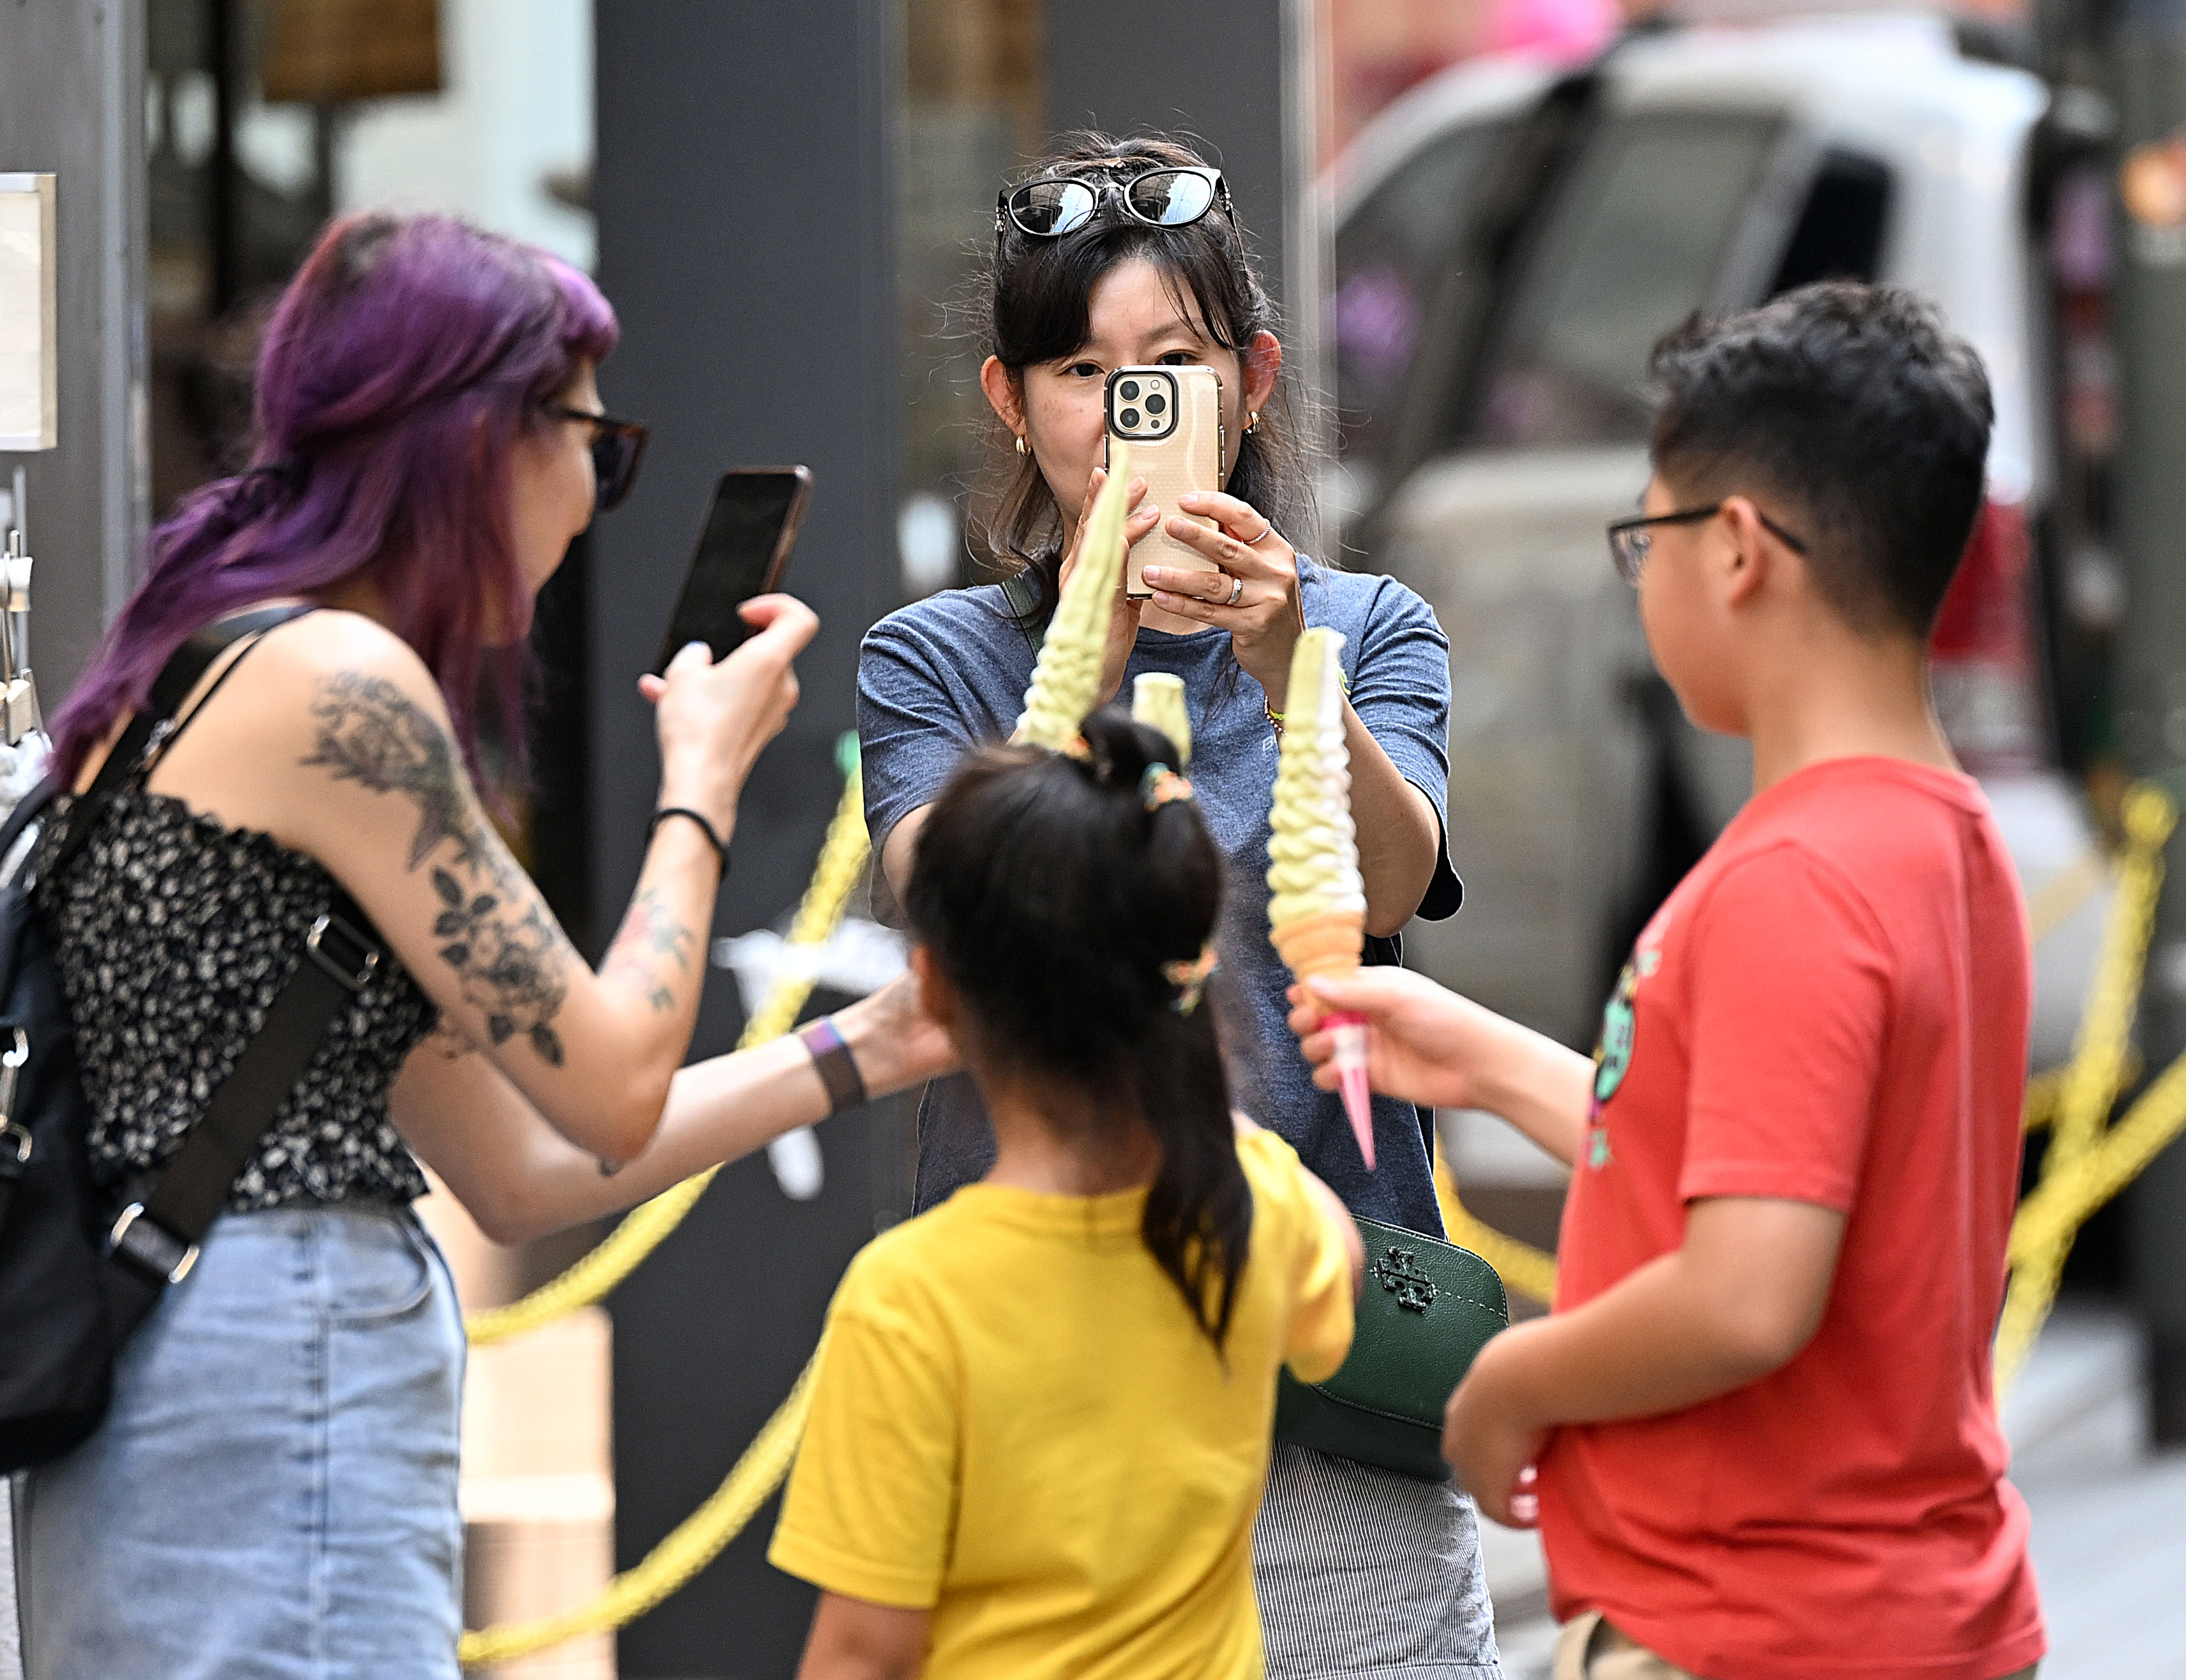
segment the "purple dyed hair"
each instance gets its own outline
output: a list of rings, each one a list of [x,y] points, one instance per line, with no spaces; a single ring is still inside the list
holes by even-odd
[[[490,638],[527,627],[530,600],[518,564],[512,533],[511,446],[585,363],[605,358],[619,335],[614,312],[590,279],[559,260],[444,216],[359,214],[331,222],[278,302],[258,360],[253,468],[193,491],[151,536],[149,569],[53,723],[59,774],[70,779],[121,715],[143,707],[159,669],[187,638],[218,617],[281,596],[317,599],[356,579],[376,585],[398,634],[422,657],[440,688],[473,776],[484,786],[475,730],[481,701],[497,712],[513,750],[521,753],[525,660],[485,658]]]

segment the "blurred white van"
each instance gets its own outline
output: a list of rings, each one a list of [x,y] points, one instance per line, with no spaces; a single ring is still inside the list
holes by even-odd
[[[2070,159],[2043,81],[2025,70],[1978,56],[1941,20],[1852,17],[1628,36],[1588,71],[1561,76],[1527,62],[1474,62],[1423,85],[1382,115],[1339,163],[1333,182],[1337,270],[1329,305],[1342,432],[1339,501],[1348,563],[1394,574],[1432,602],[1452,641],[1450,851],[1469,888],[1460,916],[1410,930],[1412,966],[1580,1049],[1590,1046],[1609,979],[1645,917],[1749,793],[1745,746],[1694,731],[1651,668],[1631,592],[1611,571],[1602,528],[1632,509],[1646,479],[1645,362],[1655,339],[1696,308],[1740,309],[1810,279],[1839,275],[1901,283],[1928,294],[1986,360],[1998,404],[1987,508],[1937,633],[1936,697],[1955,747],[1988,789],[2030,891],[2082,856],[2093,837],[2060,743],[2059,686],[2080,681],[2051,604],[2073,592],[2058,568],[2103,563],[2072,525],[2084,510],[2057,436],[2056,306],[2049,257],[2061,158]],[[2065,1056],[2102,916],[2091,899],[2038,949],[2037,1064]]]

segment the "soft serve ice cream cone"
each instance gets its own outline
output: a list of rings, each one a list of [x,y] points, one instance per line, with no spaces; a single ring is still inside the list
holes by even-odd
[[[1355,972],[1361,961],[1365,904],[1349,798],[1350,786],[1339,658],[1345,637],[1335,630],[1318,627],[1303,632],[1293,652],[1271,820],[1269,916],[1273,944],[1300,981]],[[1331,1014],[1321,1023],[1334,1031],[1341,1095],[1365,1164],[1376,1164],[1364,1020],[1356,1015]]]
[[[1040,652],[1023,714],[1011,739],[1060,752],[1069,748],[1099,698],[1109,630],[1124,561],[1125,489],[1129,479],[1129,448],[1122,440],[1111,440],[1107,476],[1091,511],[1075,564],[1065,582]]]
[[[1182,678],[1167,673],[1142,673],[1135,679],[1132,708],[1133,720],[1161,731],[1174,743],[1179,759],[1172,768],[1180,771],[1187,767],[1191,753],[1191,733]]]

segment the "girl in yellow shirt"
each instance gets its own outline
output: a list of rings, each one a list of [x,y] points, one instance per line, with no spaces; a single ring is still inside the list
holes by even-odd
[[[832,1304],[807,1430],[770,1557],[822,1589],[799,1680],[1162,1676],[1226,1680],[1264,1672],[1250,1540],[1269,1460],[1277,1367],[1324,1380],[1348,1352],[1360,1257],[1356,1226],[1281,1140],[1234,1117],[1208,987],[1220,892],[1221,858],[1161,735],[1108,712],[1087,720],[1084,757],[997,747],[972,754],[930,811],[905,898],[928,1011],[952,1034],[994,1119],[1000,1153],[986,1179],[877,1239],[852,1263]]]

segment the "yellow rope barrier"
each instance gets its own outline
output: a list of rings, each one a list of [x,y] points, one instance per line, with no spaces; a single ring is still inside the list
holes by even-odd
[[[507,1663],[571,1639],[619,1627],[657,1606],[709,1565],[748,1523],[787,1476],[805,1424],[817,1352],[781,1407],[774,1413],[712,1496],[671,1532],[638,1565],[616,1576],[596,1599],[571,1610],[541,1620],[465,1632],[458,1655],[465,1667],[485,1667]]]
[[[2027,914],[2031,944],[2038,945],[2067,920],[2109,879],[2109,863],[2099,848],[2092,846],[2071,864],[2049,878],[2027,900]]]
[[[2144,782],[2129,791],[2122,809],[2127,843],[2098,964],[2070,1061],[2053,1079],[2031,1082],[2026,1113],[2029,1125],[2037,1123],[2037,1102],[2048,1100],[2052,1131],[2039,1184],[2021,1202],[2013,1223],[2008,1257],[2012,1274],[1994,1345],[1998,1388],[2015,1380],[2054,1302],[2066,1259],[2080,1228],[2186,1125],[2186,1060],[2167,1070],[2118,1123],[2106,1131],[2104,1125],[2133,1067],[2130,1037],[2165,870],[2164,848],[2178,820],[2177,809],[2162,790]]]
[[[2163,792],[2144,784],[2128,792],[2122,807],[2127,845],[2093,983],[2060,1097],[2052,1146],[2076,1156],[2092,1144],[2120,1090],[2150,939],[2164,874],[2163,848],[2176,822],[2177,812]]]
[[[2056,1117],[2070,1066],[2069,1062],[2030,1076],[2026,1089],[2022,1114],[2023,1129],[2030,1134],[2050,1125]],[[2137,1083],[2144,1068],[2139,1056],[2128,1050],[2121,1070],[2120,1089],[2129,1089]]]
[[[2054,1121],[2063,1091],[2065,1077],[2069,1070],[2069,1064],[2031,1075],[2027,1084],[2022,1104],[2022,1130],[2030,1134],[2051,1124]]]
[[[467,1668],[502,1665],[579,1637],[619,1628],[658,1605],[709,1564],[746,1525],[786,1477],[804,1427],[816,1352],[785,1400],[709,1498],[633,1568],[619,1575],[591,1600],[551,1617],[466,1632],[459,1645],[459,1660]],[[474,1347],[521,1334],[605,1296],[673,1230],[703,1193],[718,1168],[695,1176],[635,1209],[597,1248],[562,1275],[509,1307],[470,1315],[466,1325]],[[786,944],[794,950],[822,945],[839,923],[870,854],[853,738],[844,751],[845,787]],[[793,972],[776,983],[741,1035],[740,1049],[768,1041],[790,1030],[815,985],[812,977]]]
[[[1553,1301],[1557,1266],[1555,1257],[1485,1225],[1463,1205],[1449,1163],[1438,1146],[1434,1163],[1434,1183],[1449,1240],[1486,1260],[1501,1278],[1506,1288],[1546,1305]]]
[[[604,1297],[679,1224],[710,1184],[717,1168],[696,1175],[645,1202],[625,1217],[612,1234],[570,1268],[515,1303],[469,1315],[466,1324],[472,1346],[483,1346],[524,1333]],[[822,848],[814,876],[793,921],[787,944],[793,950],[822,944],[838,927],[870,853],[860,783],[853,764]],[[793,972],[778,980],[743,1029],[740,1050],[769,1041],[792,1029],[816,983],[810,975]]]

